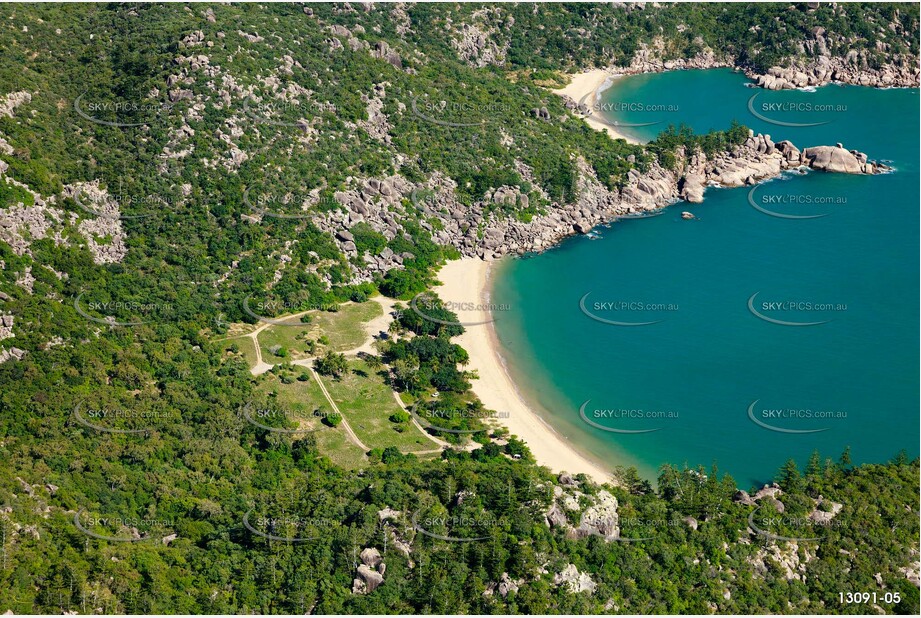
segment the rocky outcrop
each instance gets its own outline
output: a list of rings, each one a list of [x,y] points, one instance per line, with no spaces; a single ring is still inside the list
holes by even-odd
[[[500,8],[476,10],[471,16],[472,23],[464,23],[455,28],[454,36],[451,40],[451,45],[456,51],[460,59],[477,68],[482,68],[490,65],[503,66],[511,42],[508,38],[499,36],[500,29],[498,24],[493,24],[493,18],[499,16]],[[509,16],[504,21],[504,27],[508,28],[514,24],[514,19]]]
[[[802,154],[805,163],[813,169],[833,172],[855,174],[873,174],[878,172],[879,164],[869,161],[866,154],[853,150],[848,151],[840,143],[835,146],[819,146],[805,149]]]
[[[384,574],[386,571],[386,565],[382,562],[382,558],[379,551],[375,548],[366,548],[361,551],[360,558],[363,563],[357,566],[357,576],[353,581],[352,594],[368,594],[372,592],[384,582]]]
[[[816,550],[806,547],[801,548],[796,541],[789,541],[780,545],[773,543],[763,548],[759,548],[755,554],[748,559],[753,568],[756,575],[760,577],[766,576],[770,570],[771,564],[777,569],[787,581],[805,581],[807,564],[816,559]]]
[[[16,108],[21,105],[31,102],[32,97],[31,94],[25,91],[19,91],[8,94],[0,100],[0,117],[13,117]]]
[[[829,500],[820,495],[815,499],[816,507],[809,516],[810,520],[821,526],[830,524],[843,508],[843,504]]]
[[[580,572],[574,564],[569,564],[564,570],[553,577],[553,583],[558,586],[565,586],[569,593],[574,594],[585,592],[593,593],[597,586],[588,574]]]
[[[568,204],[553,203],[543,212],[526,221],[498,214],[497,205],[527,208],[531,199],[516,187],[499,187],[471,205],[462,205],[456,200],[453,180],[437,174],[423,184],[416,185],[397,175],[382,179],[366,179],[356,189],[335,193],[335,199],[345,208],[327,212],[316,223],[333,236],[348,258],[360,257],[366,265],[357,272],[355,281],[370,281],[374,275],[399,266],[407,256],[390,252],[358,256],[356,246],[348,230],[362,221],[389,240],[404,233],[401,221],[407,217],[421,217],[421,226],[430,232],[435,242],[456,247],[463,256],[493,259],[504,255],[546,250],[568,235],[589,233],[596,226],[616,221],[619,217],[643,215],[683,199],[693,203],[702,202],[708,186],[733,187],[748,186],[777,176],[786,171],[804,167],[833,172],[872,174],[885,171],[888,167],[869,160],[865,154],[839,147],[821,146],[801,150],[789,141],[774,142],[770,135],[751,134],[743,144],[709,158],[699,151],[690,155],[679,151],[674,169],[667,169],[653,161],[643,173],[636,168],[630,170],[622,189],[612,191],[599,181],[590,165],[583,159],[577,158],[576,200]]]
[[[827,55],[821,55],[810,61],[796,61],[789,67],[772,67],[763,75],[750,70],[745,71],[747,76],[754,80],[757,86],[771,90],[791,89],[821,86],[833,82],[874,87],[917,87],[919,83],[919,71],[916,59],[906,58],[897,54],[893,56],[891,61],[876,69],[869,65],[866,50],[852,50],[844,57],[831,57]],[[821,34],[817,40],[824,44],[824,39]]]
[[[502,598],[506,598],[510,593],[517,592],[524,583],[524,579],[512,579],[507,572],[503,572],[498,582],[487,584],[482,596],[490,596],[497,592]]]
[[[777,90],[816,87],[833,82],[874,87],[918,87],[921,77],[917,58],[906,54],[892,53],[886,48],[877,50],[886,60],[881,63],[871,60],[867,50],[848,49],[844,56],[830,55],[825,28],[817,27],[801,44],[798,54],[790,58],[786,67],[774,66],[762,74],[739,62],[727,54],[719,54],[703,45],[703,41],[698,38],[698,44],[703,47],[702,51],[688,59],[662,60],[666,46],[661,39],[657,39],[650,45],[642,44],[628,65],[608,68],[613,74],[630,75],[689,69],[734,68],[742,70],[755,86],[771,90]]]
[[[607,541],[614,541],[620,536],[619,517],[617,510],[618,506],[617,499],[605,489],[593,496],[595,503],[583,512],[579,525],[574,531],[574,537],[583,538],[590,536],[598,536]]]

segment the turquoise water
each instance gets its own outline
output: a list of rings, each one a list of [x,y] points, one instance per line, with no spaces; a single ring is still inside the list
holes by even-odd
[[[551,251],[506,263],[494,280],[494,302],[511,306],[494,322],[511,373],[557,431],[607,465],[630,464],[652,478],[661,463],[717,465],[744,487],[769,480],[790,456],[804,465],[813,450],[836,459],[849,445],[854,463],[887,461],[901,449],[918,456],[919,174],[919,91],[828,86],[813,92],[767,92],[745,88],[745,77],[727,70],[670,73],[624,78],[603,95],[606,100],[649,101],[658,106],[677,105],[678,111],[664,112],[672,123],[686,122],[698,130],[727,126],[733,118],[776,139],[790,139],[800,147],[840,142],[868,153],[870,158],[891,160],[897,172],[873,177],[809,173],[768,182],[754,189],[708,189],[703,205],[676,204],[660,216],[597,228],[602,239],[570,238]],[[815,127],[781,127],[753,117],[747,102],[757,92],[755,111],[784,122],[831,122]],[[607,114],[620,122],[646,123],[652,111]],[[832,105],[834,111],[791,110],[760,103]],[[662,126],[633,128],[639,137],[650,138]],[[783,215],[826,215],[806,220],[765,215],[764,210]],[[655,323],[637,326],[610,325],[600,320]],[[682,210],[694,211],[697,220],[682,220]],[[812,326],[781,325],[769,320],[803,324],[820,322]],[[647,433],[613,433],[600,427]],[[770,303],[792,301],[780,308]]]

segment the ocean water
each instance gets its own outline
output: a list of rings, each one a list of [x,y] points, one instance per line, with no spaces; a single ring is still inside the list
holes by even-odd
[[[880,90],[832,85],[809,92],[769,92],[748,88],[744,76],[724,69],[625,77],[603,93],[607,119],[637,126],[626,129],[647,140],[670,123],[685,123],[700,131],[727,126],[734,119],[777,140],[790,139],[799,147],[840,143],[892,164],[896,171],[878,177],[796,172],[753,188],[708,189],[702,205],[676,204],[657,217],[622,221],[596,229],[601,238],[573,237],[548,252],[507,261],[493,281],[493,302],[510,306],[494,322],[510,374],[549,423],[578,447],[606,465],[634,465],[650,479],[662,463],[712,466],[732,474],[741,488],[766,482],[790,456],[804,466],[813,450],[835,459],[849,446],[854,463],[887,461],[903,448],[913,457],[919,453],[919,154],[919,90]],[[768,120],[794,124],[825,123],[817,126],[779,126]],[[695,221],[680,218],[683,210],[694,212]]]

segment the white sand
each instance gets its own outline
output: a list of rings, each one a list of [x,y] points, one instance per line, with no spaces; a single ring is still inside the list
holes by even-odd
[[[455,340],[469,353],[470,362],[467,368],[478,372],[479,379],[472,381],[473,390],[486,407],[499,413],[507,413],[509,417],[499,419],[512,433],[526,442],[538,463],[556,472],[583,473],[599,483],[612,481],[610,473],[584,457],[543,421],[522,398],[510,377],[500,356],[498,343],[491,323],[465,326],[466,332]],[[487,304],[489,263],[475,258],[467,258],[447,263],[438,274],[438,279],[444,283],[435,289],[443,301],[456,303]],[[487,311],[479,309],[460,310],[452,308],[462,323],[481,322],[490,319]]]
[[[566,87],[552,91],[559,95],[568,95],[577,102],[581,101],[586,95],[590,95],[585,102],[591,108],[595,102],[598,90],[610,79],[616,79],[616,76],[603,69],[596,69],[571,76],[571,81]],[[590,116],[583,119],[587,124],[596,130],[607,131],[613,139],[622,139],[632,144],[641,144],[639,140],[619,132],[613,127]]]

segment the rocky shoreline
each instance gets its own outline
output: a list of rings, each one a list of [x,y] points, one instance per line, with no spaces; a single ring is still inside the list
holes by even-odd
[[[526,222],[497,214],[497,207],[509,203],[526,204],[528,198],[515,187],[501,187],[472,205],[459,204],[455,199],[453,182],[445,176],[435,175],[424,186],[414,185],[400,176],[367,180],[361,188],[335,194],[343,209],[328,212],[317,223],[321,229],[333,234],[340,249],[350,258],[361,257],[367,265],[359,270],[358,280],[370,280],[375,273],[383,273],[402,264],[411,254],[396,254],[386,249],[377,256],[359,256],[349,228],[362,221],[389,239],[400,233],[400,220],[414,209],[435,242],[456,247],[464,258],[496,259],[504,255],[544,251],[570,235],[588,233],[595,226],[612,222],[623,216],[642,216],[682,200],[692,203],[702,202],[707,186],[730,187],[748,186],[776,177],[785,171],[798,169],[857,174],[875,174],[887,171],[888,167],[869,159],[866,154],[847,149],[841,144],[800,149],[788,140],[774,142],[769,135],[751,133],[744,144],[710,158],[698,151],[689,155],[679,152],[677,168],[668,170],[657,163],[652,163],[644,174],[633,168],[623,189],[611,191],[600,182],[587,162],[578,159],[577,200],[570,204],[552,204],[547,212]]]
[[[753,81],[753,86],[775,90],[817,87],[831,83],[887,88],[892,87],[912,88],[921,86],[921,71],[917,58],[893,53],[891,61],[875,68],[870,65],[866,51],[850,50],[844,57],[828,55],[824,28],[815,28],[810,39],[803,42],[803,52],[819,52],[813,59],[800,58],[792,60],[789,67],[773,66],[764,73],[760,73],[748,66],[738,64],[728,55],[719,56],[708,49],[688,59],[658,60],[656,50],[640,49],[628,66],[612,66],[605,69],[613,75],[633,75],[677,70],[730,68],[741,71]]]

